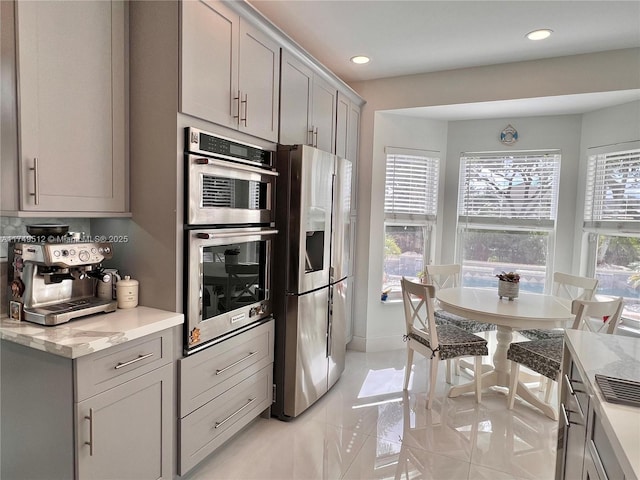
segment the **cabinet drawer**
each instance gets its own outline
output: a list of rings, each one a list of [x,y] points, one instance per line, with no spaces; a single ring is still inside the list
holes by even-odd
[[[151,371],[173,360],[173,332],[170,328],[132,341],[121,344],[93,354],[78,358],[76,362],[76,401],[80,401],[130,380],[138,376]]]
[[[186,417],[180,420],[180,446],[179,475],[183,475],[196,465],[272,404],[272,364],[269,365],[243,381]]]
[[[180,418],[184,417],[194,410],[218,396],[273,362],[274,321],[272,320],[190,356],[179,361],[180,389]]]

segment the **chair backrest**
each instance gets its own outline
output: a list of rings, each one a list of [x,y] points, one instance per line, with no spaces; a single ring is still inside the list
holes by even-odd
[[[407,335],[414,333],[428,338],[431,348],[435,350],[439,346],[434,314],[434,304],[435,288],[433,285],[429,285],[413,282],[403,277],[401,281],[401,285],[405,317],[406,331]]]
[[[459,264],[446,264],[442,265],[426,265],[425,270],[427,277],[427,283],[434,285],[437,289],[457,287],[460,285],[461,265]]]
[[[598,279],[594,278],[577,276],[559,272],[554,272],[553,281],[553,295],[558,297],[565,298],[569,300],[574,300],[578,299],[585,300],[592,300],[594,296],[598,283]]]
[[[581,329],[596,332],[614,334],[620,319],[624,305],[622,296],[614,299],[603,301],[590,301],[577,299],[572,301],[572,312],[575,316],[574,322],[572,328],[577,329]]]

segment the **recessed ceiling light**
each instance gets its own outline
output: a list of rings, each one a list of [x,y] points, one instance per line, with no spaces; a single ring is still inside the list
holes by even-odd
[[[355,56],[350,59],[351,61],[352,62],[356,64],[365,64],[369,62],[370,60],[370,58],[366,56]]]
[[[526,34],[526,37],[531,40],[540,40],[548,38],[552,33],[553,31],[549,29],[538,29],[540,30],[535,30]]]

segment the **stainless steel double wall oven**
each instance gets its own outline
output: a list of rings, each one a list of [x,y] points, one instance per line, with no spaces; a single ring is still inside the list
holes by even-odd
[[[275,215],[273,207],[275,180],[278,174],[274,171],[274,153],[256,146],[243,143],[194,128],[186,128],[185,148],[186,178],[185,272],[187,287],[185,298],[185,353],[190,354],[254,326],[270,316],[272,312],[270,276],[273,242],[277,232],[274,227]]]

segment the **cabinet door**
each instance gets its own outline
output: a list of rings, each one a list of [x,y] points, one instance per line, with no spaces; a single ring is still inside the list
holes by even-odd
[[[336,113],[336,102],[337,90],[316,76],[314,76],[312,104],[312,112],[313,144],[319,149],[331,153],[335,153],[335,135]]]
[[[347,156],[349,129],[349,124],[350,102],[342,93],[338,92],[337,99],[337,110],[336,133],[336,148],[335,152],[339,157],[352,159]]]
[[[220,2],[208,0],[182,1],[181,112],[188,114],[228,127],[236,128],[238,123],[240,103],[238,88],[238,64],[239,16]]]
[[[281,65],[280,119],[279,126],[280,130],[279,143],[285,145],[302,144],[311,145],[310,127],[310,117],[311,97],[313,81],[313,74],[311,70],[297,61],[287,52],[283,51]]]
[[[172,457],[172,438],[174,431],[172,424],[172,412],[174,403],[172,364],[160,368],[77,404],[76,409],[76,423],[77,427],[76,450],[78,465],[78,475],[80,479],[122,479],[126,478],[145,479],[171,479]]]
[[[352,186],[351,211],[353,215],[357,215],[357,189],[358,163],[360,120],[361,110],[359,106],[351,102],[348,122],[347,156],[347,157],[352,163]]]
[[[278,126],[279,82],[280,78],[279,61],[280,50],[279,45],[264,34],[241,19],[240,26],[239,78],[241,105],[239,128],[248,133],[274,142],[278,142]]]
[[[21,211],[91,211],[122,212],[126,209],[125,191],[126,144],[125,137],[125,2],[71,2],[17,2],[17,39],[20,127]]]

